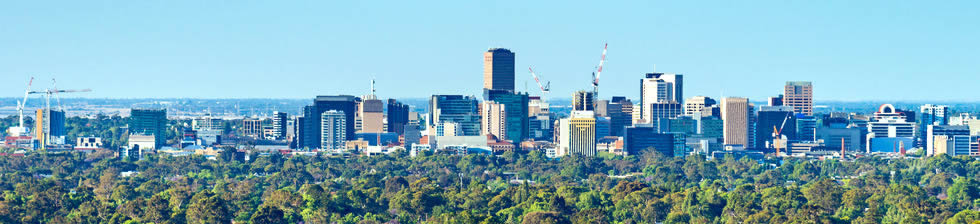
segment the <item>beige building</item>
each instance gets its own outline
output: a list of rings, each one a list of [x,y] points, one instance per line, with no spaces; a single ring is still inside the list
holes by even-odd
[[[710,107],[716,105],[717,103],[715,100],[705,96],[696,96],[687,99],[684,103],[684,114],[690,116],[696,113],[700,113],[704,116],[710,116],[711,114]],[[709,111],[704,111],[707,109]]]
[[[355,128],[358,133],[381,133],[385,132],[384,103],[382,100],[378,100],[374,95],[369,95],[364,97],[364,99],[358,107],[357,116],[355,120]]]
[[[484,136],[489,135],[493,135],[500,139],[506,138],[506,109],[504,104],[497,103],[493,101],[486,101],[481,104],[481,134]]]
[[[813,116],[813,90],[812,83],[808,81],[792,81],[786,83],[784,91],[783,102],[783,106],[792,106],[795,113],[802,114],[809,116]]]
[[[747,98],[733,97],[730,97],[721,99],[721,113],[723,121],[723,130],[724,144],[729,145],[738,145],[749,146],[749,135],[750,105]]]
[[[596,144],[596,120],[592,111],[573,111],[571,118],[561,119],[559,122],[559,146],[555,156],[563,156],[572,154],[576,154],[584,156],[593,156],[597,155]]]

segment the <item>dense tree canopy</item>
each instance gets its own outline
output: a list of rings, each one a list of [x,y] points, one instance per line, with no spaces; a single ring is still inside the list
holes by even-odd
[[[414,158],[401,151],[390,155],[349,157],[260,155],[253,154],[250,161],[210,160],[195,156],[182,157],[152,156],[142,161],[126,161],[113,158],[96,158],[76,153],[51,154],[31,153],[23,157],[0,157],[0,223],[379,223],[394,221],[401,223],[780,223],[969,223],[980,220],[980,182],[980,162],[971,158],[941,156],[923,159],[897,159],[861,158],[854,161],[785,159],[760,162],[746,159],[720,158],[711,160],[698,156],[671,158],[651,153],[640,156],[599,158],[568,157],[558,160],[548,159],[538,152],[524,154],[510,152],[495,156],[424,153]],[[124,178],[122,172],[139,172]]]

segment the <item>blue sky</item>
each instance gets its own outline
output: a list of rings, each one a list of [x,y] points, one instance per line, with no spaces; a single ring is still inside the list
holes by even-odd
[[[376,77],[379,97],[423,97],[433,94],[479,94],[482,83],[482,53],[489,47],[506,47],[517,53],[517,86],[523,90],[526,82],[533,95],[537,93],[526,67],[533,66],[543,79],[552,81],[552,98],[568,98],[574,90],[590,89],[589,78],[600,57],[603,43],[609,42],[608,60],[601,81],[601,96],[624,95],[635,99],[639,94],[639,79],[647,72],[685,73],[685,96],[742,96],[757,100],[780,93],[785,80],[813,80],[816,100],[980,100],[976,87],[980,80],[980,4],[976,1],[722,1],[434,1],[157,1],[8,1],[0,5],[0,96],[19,97],[29,76],[36,76],[35,90],[47,87],[54,76],[62,89],[91,88],[95,92],[73,95],[83,97],[310,98],[315,95],[368,93],[370,78]]]

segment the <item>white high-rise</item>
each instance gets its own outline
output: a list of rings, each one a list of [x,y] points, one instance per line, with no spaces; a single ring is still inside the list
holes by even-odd
[[[643,79],[641,79],[641,112],[642,120],[649,122],[652,120],[649,113],[651,110],[651,104],[656,103],[676,102],[677,103],[683,104],[684,100],[683,95],[683,74],[655,73],[647,73]]]
[[[506,110],[505,105],[491,101],[486,101],[481,104],[481,117],[482,135],[485,136],[491,134],[500,139],[506,139]]]
[[[343,111],[333,110],[322,112],[321,119],[321,149],[342,149],[345,147],[346,139],[346,116]]]

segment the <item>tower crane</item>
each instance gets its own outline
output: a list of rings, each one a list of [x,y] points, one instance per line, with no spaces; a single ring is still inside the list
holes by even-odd
[[[50,101],[51,95],[55,95],[60,104],[60,97],[56,94],[61,93],[91,92],[91,89],[70,90],[66,90],[56,89],[56,82],[54,87],[50,89],[46,89],[43,91],[28,91],[27,94],[45,94],[45,99],[44,118],[39,122],[51,122],[51,108]],[[36,139],[38,139],[42,150],[46,150],[47,141],[50,136],[50,127],[45,127],[42,123],[43,133],[39,136],[35,136]],[[51,80],[54,81],[54,79]]]
[[[593,74],[593,80],[592,84],[594,88],[594,92],[593,96],[596,100],[599,99],[598,93],[599,81],[603,67],[603,66],[606,56],[608,45],[608,43],[605,43],[601,58],[596,72],[594,73]]]
[[[18,126],[8,128],[8,134],[12,136],[24,136],[28,133],[28,129],[24,124],[24,109],[29,95],[31,91],[31,86],[35,77],[31,77],[25,91],[23,99],[17,102],[17,108],[19,121]]]
[[[774,126],[773,127],[773,144],[776,150],[776,156],[779,157],[780,155],[780,147],[782,142],[781,142],[785,136],[782,135],[782,131],[789,117],[790,116],[786,116],[783,121],[781,125],[778,129]]]
[[[546,82],[548,83],[545,85],[542,84],[539,80],[538,76],[536,76],[536,75],[531,67],[529,67],[529,71],[530,73],[541,90],[542,94],[542,97],[544,97],[544,95],[550,92],[550,82]]]

